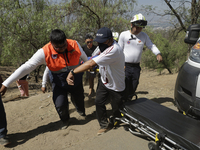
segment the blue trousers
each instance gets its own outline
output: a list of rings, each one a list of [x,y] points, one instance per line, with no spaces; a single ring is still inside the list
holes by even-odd
[[[5,136],[6,136],[7,132],[7,124],[5,110],[2,102],[1,95],[0,96],[0,138],[1,138]]]
[[[140,74],[141,68],[139,63],[137,64],[125,63],[126,68],[125,69],[125,86],[126,84],[125,93],[125,100],[128,99],[132,99],[133,94],[134,95],[139,83]]]

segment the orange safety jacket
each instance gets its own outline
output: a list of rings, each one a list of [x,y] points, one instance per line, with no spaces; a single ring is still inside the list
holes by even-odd
[[[52,42],[50,42],[43,47],[43,49],[45,56],[45,60],[48,67],[50,71],[58,71],[68,66],[75,66],[79,64],[79,60],[81,55],[81,52],[77,43],[75,40],[67,39],[66,38],[67,46],[67,51],[64,53],[59,53],[56,51],[54,49],[51,43]]]

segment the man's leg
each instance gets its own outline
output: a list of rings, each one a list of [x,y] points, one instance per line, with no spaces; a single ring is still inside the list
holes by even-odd
[[[130,100],[129,94],[130,95],[131,95],[133,91],[132,78],[132,70],[131,66],[129,66],[127,65],[125,69],[125,85],[124,98],[122,98],[126,101]]]
[[[132,67],[132,73],[133,71],[132,78],[132,90],[133,88],[132,94],[130,93],[132,99],[133,95],[134,95],[139,83],[140,74],[141,68],[140,66],[135,66],[137,67]]]
[[[5,111],[2,101],[1,96],[0,94],[0,144],[5,146],[5,145],[9,144],[9,142],[6,136],[7,134],[7,123]]]
[[[117,91],[110,90],[110,92],[109,92],[112,98],[111,103],[113,115],[110,117],[110,121],[112,124],[112,126],[116,125],[114,124],[120,121],[118,121],[116,122],[115,118],[118,117],[116,118],[121,118],[121,114],[119,110],[121,109],[119,108],[122,108],[123,103],[123,99],[124,91],[120,92],[115,92]]]
[[[88,84],[89,76],[88,77],[89,72],[87,71],[85,71],[84,86],[86,86]]]
[[[125,70],[125,74],[126,78],[125,79],[125,86],[126,84],[124,98],[126,100],[131,100],[133,96],[134,95],[136,90],[139,83],[139,81],[140,73],[141,69],[139,65],[134,67],[133,66],[129,66],[127,65]]]
[[[91,96],[94,96],[95,93],[94,88],[94,84],[95,72],[90,72],[89,75],[89,94],[87,95]]]
[[[80,84],[75,87],[70,88],[69,91],[71,94],[71,98],[72,102],[75,106],[77,110],[77,111],[81,116],[85,116],[85,112],[84,97],[84,91],[82,81]]]
[[[121,92],[111,91],[110,93],[112,97],[111,104],[113,113],[113,117],[121,117],[121,114],[119,110],[122,106],[123,102],[122,100],[123,96],[123,92]]]
[[[63,123],[68,123],[69,121],[69,110],[68,97],[68,93],[66,89],[65,88],[57,87],[55,84],[55,88],[53,85],[54,89],[53,87],[53,101],[55,105],[55,107],[60,118]]]
[[[107,118],[106,105],[105,107],[107,96],[108,98],[108,92],[106,88],[103,84],[100,78],[99,81],[99,85],[96,93],[96,97],[95,101],[96,107],[97,118],[101,128],[107,128],[109,123],[108,122]]]

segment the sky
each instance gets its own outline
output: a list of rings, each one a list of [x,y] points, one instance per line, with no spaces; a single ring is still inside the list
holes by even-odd
[[[158,17],[157,15],[153,14],[154,13],[148,15],[144,13],[146,12],[145,11],[141,12],[142,8],[143,8],[142,5],[153,5],[151,6],[156,7],[156,12],[162,13],[164,9],[165,10],[170,10],[168,6],[164,1],[165,0],[136,0],[138,5],[136,7],[136,13],[140,13],[140,12],[144,15],[147,20],[149,25],[151,25],[155,26],[156,23],[161,24],[165,24],[165,22],[169,22],[170,16],[162,17]],[[174,5],[171,6],[176,7],[176,3],[177,4],[178,7],[178,0],[175,1],[177,2],[172,4]],[[187,5],[188,3],[188,7],[190,6],[188,2]],[[190,1],[192,0],[187,0]]]
[[[141,11],[142,7],[143,9],[142,5],[153,5],[151,6],[156,7],[156,12],[161,12],[162,14],[163,10],[169,10],[168,6],[167,5],[164,1],[165,0],[136,0],[137,2],[137,7],[136,5],[137,11],[136,13],[142,12],[141,13],[144,15],[148,22],[148,24],[153,24],[157,22],[159,23],[167,21],[169,19],[168,17],[162,18],[163,17],[158,17],[158,16],[152,13],[153,14],[145,14],[145,11]]]

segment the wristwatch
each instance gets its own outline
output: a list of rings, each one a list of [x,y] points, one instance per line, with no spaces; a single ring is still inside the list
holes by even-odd
[[[70,72],[71,72],[73,76],[75,75],[74,70],[73,72],[73,68]]]
[[[20,88],[22,86],[20,85],[17,87]]]

